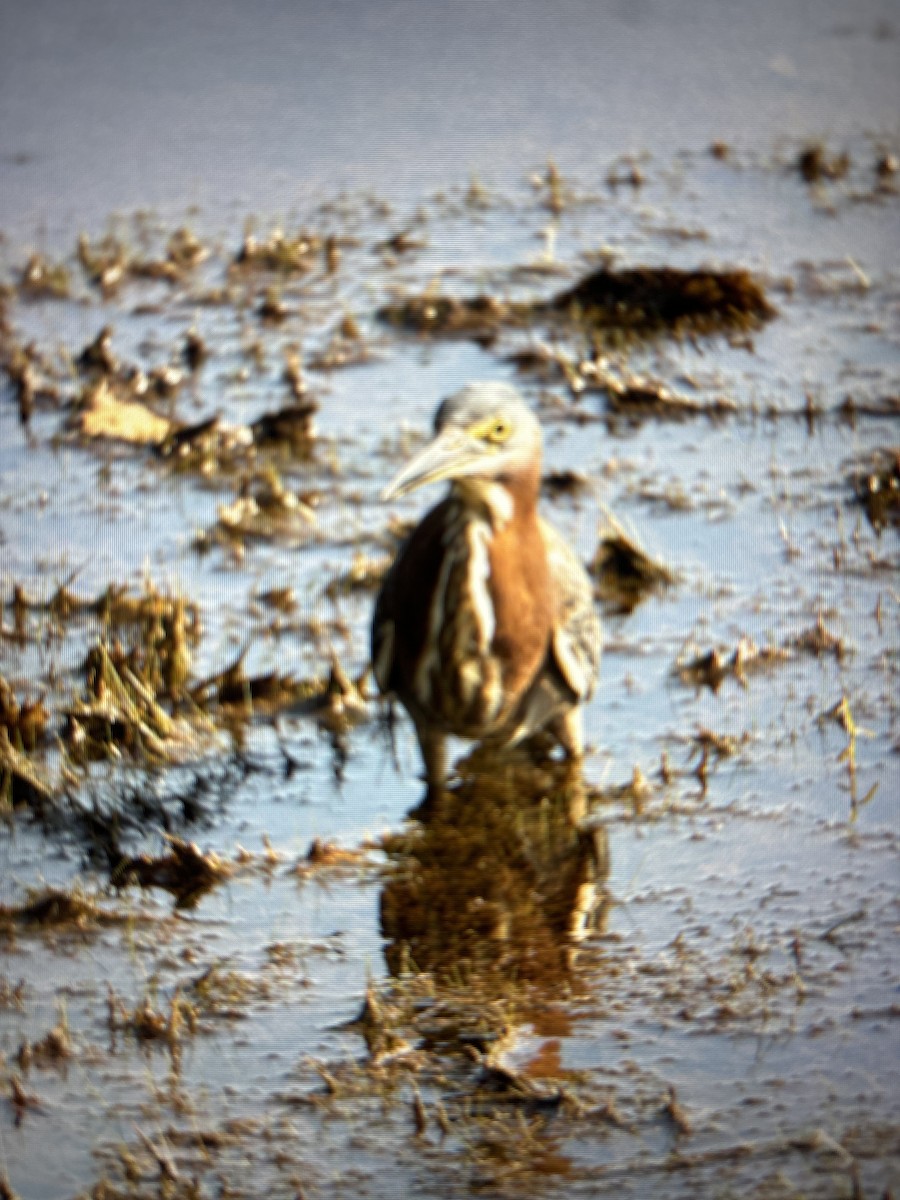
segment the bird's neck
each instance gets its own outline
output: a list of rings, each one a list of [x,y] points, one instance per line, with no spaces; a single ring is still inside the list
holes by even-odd
[[[488,521],[496,533],[510,524],[535,521],[537,517],[537,503],[540,477],[539,468],[533,471],[523,472],[504,480],[460,479],[453,482],[453,491],[458,501],[467,509]]]

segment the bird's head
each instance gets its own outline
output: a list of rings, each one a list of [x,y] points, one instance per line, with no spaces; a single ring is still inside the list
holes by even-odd
[[[437,411],[434,423],[435,436],[395,477],[381,495],[383,500],[392,500],[428,483],[447,480],[465,485],[514,483],[524,478],[532,482],[536,491],[540,470],[542,439],[539,423],[515,388],[502,382],[482,382],[469,384],[443,401]]]

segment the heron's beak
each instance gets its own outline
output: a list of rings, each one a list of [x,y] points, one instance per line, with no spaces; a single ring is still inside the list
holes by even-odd
[[[418,487],[434,482],[468,475],[482,463],[483,457],[471,438],[459,430],[445,429],[423,448],[394,478],[381,494],[381,499],[387,502],[404,495]]]

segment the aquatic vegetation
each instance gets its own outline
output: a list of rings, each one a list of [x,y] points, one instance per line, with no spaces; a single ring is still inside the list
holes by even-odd
[[[466,337],[490,345],[503,330],[547,322],[604,335],[644,338],[665,335],[678,338],[755,331],[777,315],[759,282],[746,270],[719,271],[701,268],[693,270],[641,267],[619,270],[601,267],[550,299],[530,302],[508,301],[487,294],[465,299],[435,294],[408,297],[383,307],[378,315],[389,324],[411,332],[435,336]]]
[[[725,679],[732,678],[746,688],[749,674],[769,669],[785,662],[791,657],[790,651],[775,645],[758,646],[751,637],[743,636],[730,654],[717,648],[679,662],[674,670],[682,682],[698,687],[706,687],[717,693]]]
[[[842,186],[826,149],[810,190],[784,179],[785,158],[761,168],[737,141],[665,166],[639,153],[601,164],[586,182],[548,162],[510,195],[475,179],[408,212],[348,195],[280,223],[214,232],[204,218],[115,217],[65,259],[14,249],[0,296],[0,350],[15,473],[0,506],[0,558],[12,550],[0,608],[0,812],[9,847],[0,928],[11,966],[0,985],[7,1048],[6,1117],[29,1130],[65,1119],[92,1148],[98,1198],[363,1192],[410,1179],[500,1195],[722,1187],[755,1197],[780,1172],[798,1192],[850,1177],[847,1154],[871,1173],[890,1142],[872,1119],[886,1084],[835,1086],[820,1104],[807,1074],[740,1073],[748,1042],[795,1068],[811,1043],[870,1052],[893,1016],[884,969],[892,831],[880,815],[896,717],[891,639],[896,401],[887,372],[889,283],[851,237],[837,255],[792,249],[781,276],[695,264],[696,242],[713,262],[780,262],[764,240],[715,224],[697,181],[780,190],[794,202],[793,231],[819,202],[881,219],[896,183],[890,142],[856,150]],[[542,741],[460,760],[444,794],[402,817],[419,793],[408,725],[374,703],[364,636],[373,596],[410,525],[403,505],[388,520],[374,497],[412,449],[427,401],[477,360],[488,374],[517,375],[549,448],[540,503],[580,546],[607,629],[606,668],[578,769],[557,762]],[[827,1102],[829,1135],[775,1130],[770,1108],[818,1127]],[[847,1001],[848,968],[876,999]],[[352,1145],[340,1175],[328,1155]]]
[[[164,855],[151,855],[147,853],[121,859],[112,870],[111,881],[118,889],[135,883],[143,888],[156,887],[170,892],[175,898],[177,909],[189,909],[195,907],[203,896],[234,874],[235,866],[212,852],[202,852],[197,845],[171,835],[167,838],[168,848]]]
[[[4,727],[9,743],[24,752],[31,753],[44,740],[49,724],[49,713],[43,699],[20,701],[6,680],[0,674],[0,727]]]
[[[875,452],[867,469],[855,473],[851,480],[857,502],[861,504],[873,528],[879,532],[889,525],[900,528],[900,450],[885,450]]]
[[[664,333],[677,337],[707,335],[725,332],[755,330],[777,315],[760,284],[746,269],[720,271],[701,268],[693,270],[642,267],[618,270],[602,267],[546,302],[535,306],[536,312],[561,316],[573,324],[599,330],[613,329],[648,337]]]
[[[808,184],[818,183],[824,180],[835,181],[845,177],[850,167],[850,155],[846,152],[830,154],[823,144],[816,142],[809,145],[800,152],[796,161],[797,170]]]
[[[661,589],[677,583],[677,574],[663,563],[652,557],[641,545],[637,537],[607,512],[604,516],[604,523],[594,556],[589,566],[590,573],[596,580],[598,597],[604,605],[616,612],[630,612],[643,599]]]
[[[107,438],[135,444],[162,446],[172,431],[173,425],[170,420],[157,414],[143,404],[116,394],[117,390],[104,377],[87,387],[80,400],[74,420],[78,433],[87,438]]]
[[[388,324],[406,331],[427,335],[471,338],[484,344],[492,343],[504,327],[527,325],[530,313],[526,305],[514,305],[496,298],[484,295],[469,299],[460,299],[448,296],[426,294],[421,296],[413,296],[385,306],[378,313],[379,317]]]
[[[55,298],[60,299],[67,298],[71,291],[71,277],[68,269],[63,263],[53,264],[42,254],[35,252],[30,257],[20,276],[19,287],[21,292],[30,299]]]
[[[251,232],[246,233],[240,248],[234,258],[234,267],[242,269],[258,269],[286,274],[308,272],[315,266],[323,244],[318,236],[300,232],[291,237],[277,226],[262,240]]]

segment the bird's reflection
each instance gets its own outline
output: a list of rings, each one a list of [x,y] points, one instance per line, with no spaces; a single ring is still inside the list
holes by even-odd
[[[579,940],[605,920],[610,905],[604,885],[610,869],[606,828],[588,820],[588,793],[576,763],[547,761],[535,766],[524,749],[492,755],[482,747],[457,766],[457,781],[419,814],[420,822],[395,836],[386,844],[393,868],[381,897],[381,922],[388,968],[394,975],[428,971],[440,982],[488,984],[502,991],[511,983],[553,986],[570,972]]]

